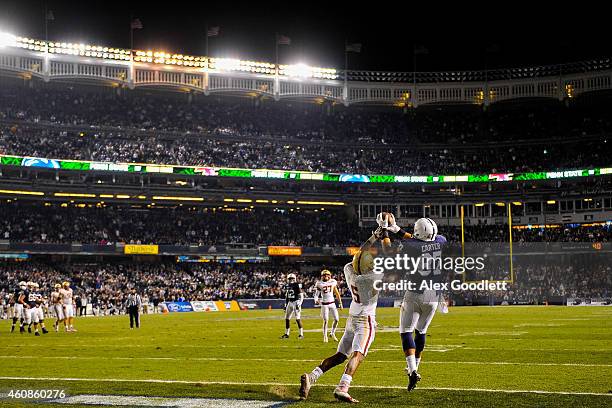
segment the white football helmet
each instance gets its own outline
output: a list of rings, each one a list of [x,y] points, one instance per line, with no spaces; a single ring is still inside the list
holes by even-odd
[[[435,222],[429,218],[420,218],[415,222],[413,236],[417,239],[424,241],[434,241],[436,237],[438,230],[437,226]]]
[[[287,275],[287,280],[289,281],[293,280],[294,282],[296,279],[296,275],[292,273],[291,273]]]
[[[21,290],[26,289],[27,285],[25,281],[20,281],[18,285]]]

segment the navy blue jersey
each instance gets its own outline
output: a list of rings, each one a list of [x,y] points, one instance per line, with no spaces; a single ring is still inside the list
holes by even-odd
[[[29,290],[26,296],[26,302],[31,308],[33,307],[37,307],[40,302],[42,298],[42,295],[38,293],[34,292],[29,292]]]
[[[297,282],[291,282],[293,283],[288,283],[286,284],[284,289],[285,295],[285,299],[287,302],[291,302],[296,301],[300,299],[300,294],[302,291],[302,284]]]
[[[409,238],[402,241],[403,247],[403,252],[414,258],[420,258],[416,273],[411,274],[408,279],[416,283],[419,288],[413,292],[423,293],[423,289],[420,286],[424,280],[434,283],[441,283],[445,278],[441,265],[442,261],[442,254],[447,242],[446,238],[441,235],[437,235],[433,241],[423,241],[413,238]]]
[[[22,293],[24,299],[23,300],[25,304],[28,304],[29,292],[30,294],[29,290],[25,289],[27,290],[23,290]]]
[[[13,295],[12,301],[11,302],[15,304],[17,304],[19,299],[22,294],[24,294],[24,290],[23,290],[19,288],[17,289],[16,289]]]

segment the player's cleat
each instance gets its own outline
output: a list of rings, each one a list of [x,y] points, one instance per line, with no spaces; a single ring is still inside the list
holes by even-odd
[[[336,342],[338,342],[339,341],[335,334],[336,333],[330,333],[331,338]]]
[[[32,333],[32,330],[30,326],[28,328],[28,333]]]
[[[25,328],[22,326],[20,326],[20,333],[24,333],[25,332]]]
[[[35,336],[40,336],[40,334],[37,330],[35,333]]]
[[[409,382],[407,388],[408,391],[411,391],[415,389],[417,385],[417,383],[421,380],[421,376],[420,375],[417,371],[413,371],[409,376]]]
[[[300,340],[304,339],[304,335],[299,335],[298,338]]]
[[[42,328],[42,332],[43,334],[47,334],[48,332],[49,331],[45,328]]]
[[[301,376],[301,385],[299,393],[300,399],[304,400],[307,399],[311,385],[310,374],[306,373]]]
[[[54,328],[56,333],[59,332],[59,326],[56,324],[55,323]]]
[[[289,335],[285,334],[284,333],[281,337],[280,335],[280,339],[288,339],[289,337]]]
[[[358,403],[360,402],[356,399],[350,396],[350,394],[346,391],[344,391],[337,387],[334,391],[333,396],[338,400],[343,402],[354,403]]]
[[[11,329],[11,331],[9,332],[13,333],[15,329],[15,326],[12,326]]]
[[[324,336],[323,341],[324,343],[328,343],[328,337],[326,336]]]

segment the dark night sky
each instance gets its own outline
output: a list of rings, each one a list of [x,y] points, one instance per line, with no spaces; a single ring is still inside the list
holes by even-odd
[[[245,3],[228,1],[168,2],[163,5],[154,1],[144,2],[82,0],[78,2],[46,1],[55,17],[49,28],[49,39],[128,47],[130,13],[141,19],[144,29],[135,32],[135,48],[171,51],[204,55],[204,33],[206,23],[221,26],[221,36],[210,40],[211,55],[270,61],[274,61],[274,32],[288,35],[294,43],[289,47],[281,47],[280,63],[304,62],[311,65],[344,68],[344,40],[363,43],[362,54],[350,54],[350,69],[413,70],[412,49],[415,44],[424,45],[430,52],[418,58],[418,70],[483,69],[486,63],[488,67],[508,67],[574,61],[611,55],[608,12],[598,13],[592,9],[581,11],[576,3],[564,14],[565,5],[561,2],[551,6],[552,12],[535,10],[529,4],[490,2],[488,6],[466,9],[466,3],[455,3],[451,8],[439,2],[428,9],[414,8],[414,3],[374,1],[368,4],[361,4],[356,0],[350,3],[297,1],[280,3],[256,1]],[[43,19],[44,0],[0,1],[0,30],[40,38],[44,37]],[[495,43],[500,51],[489,55],[484,50]]]

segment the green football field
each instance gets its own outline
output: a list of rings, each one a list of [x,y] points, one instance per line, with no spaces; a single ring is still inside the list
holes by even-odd
[[[78,333],[50,333],[44,336],[9,334],[9,321],[0,321],[0,406],[82,406],[87,403],[133,406],[264,406],[295,405],[300,407],[325,406],[334,402],[332,392],[342,373],[340,366],[325,374],[313,389],[307,402],[298,401],[299,378],[302,373],[310,371],[325,357],[335,352],[335,343],[323,344],[317,310],[307,310],[303,319],[306,331],[305,340],[297,340],[294,322],[290,340],[279,340],[284,328],[281,310],[261,311],[152,315],[142,316],[142,329],[129,331],[127,316],[77,319]],[[382,308],[378,311],[379,327],[370,353],[354,377],[351,393],[365,406],[439,407],[496,406],[602,407],[612,405],[612,307],[464,307],[451,309],[449,314],[436,316],[428,333],[426,350],[420,369],[422,380],[415,392],[406,392],[405,364],[397,331],[398,309]],[[10,397],[20,390],[62,390],[65,398],[54,397],[26,399]],[[220,397],[225,401],[209,401]]]

